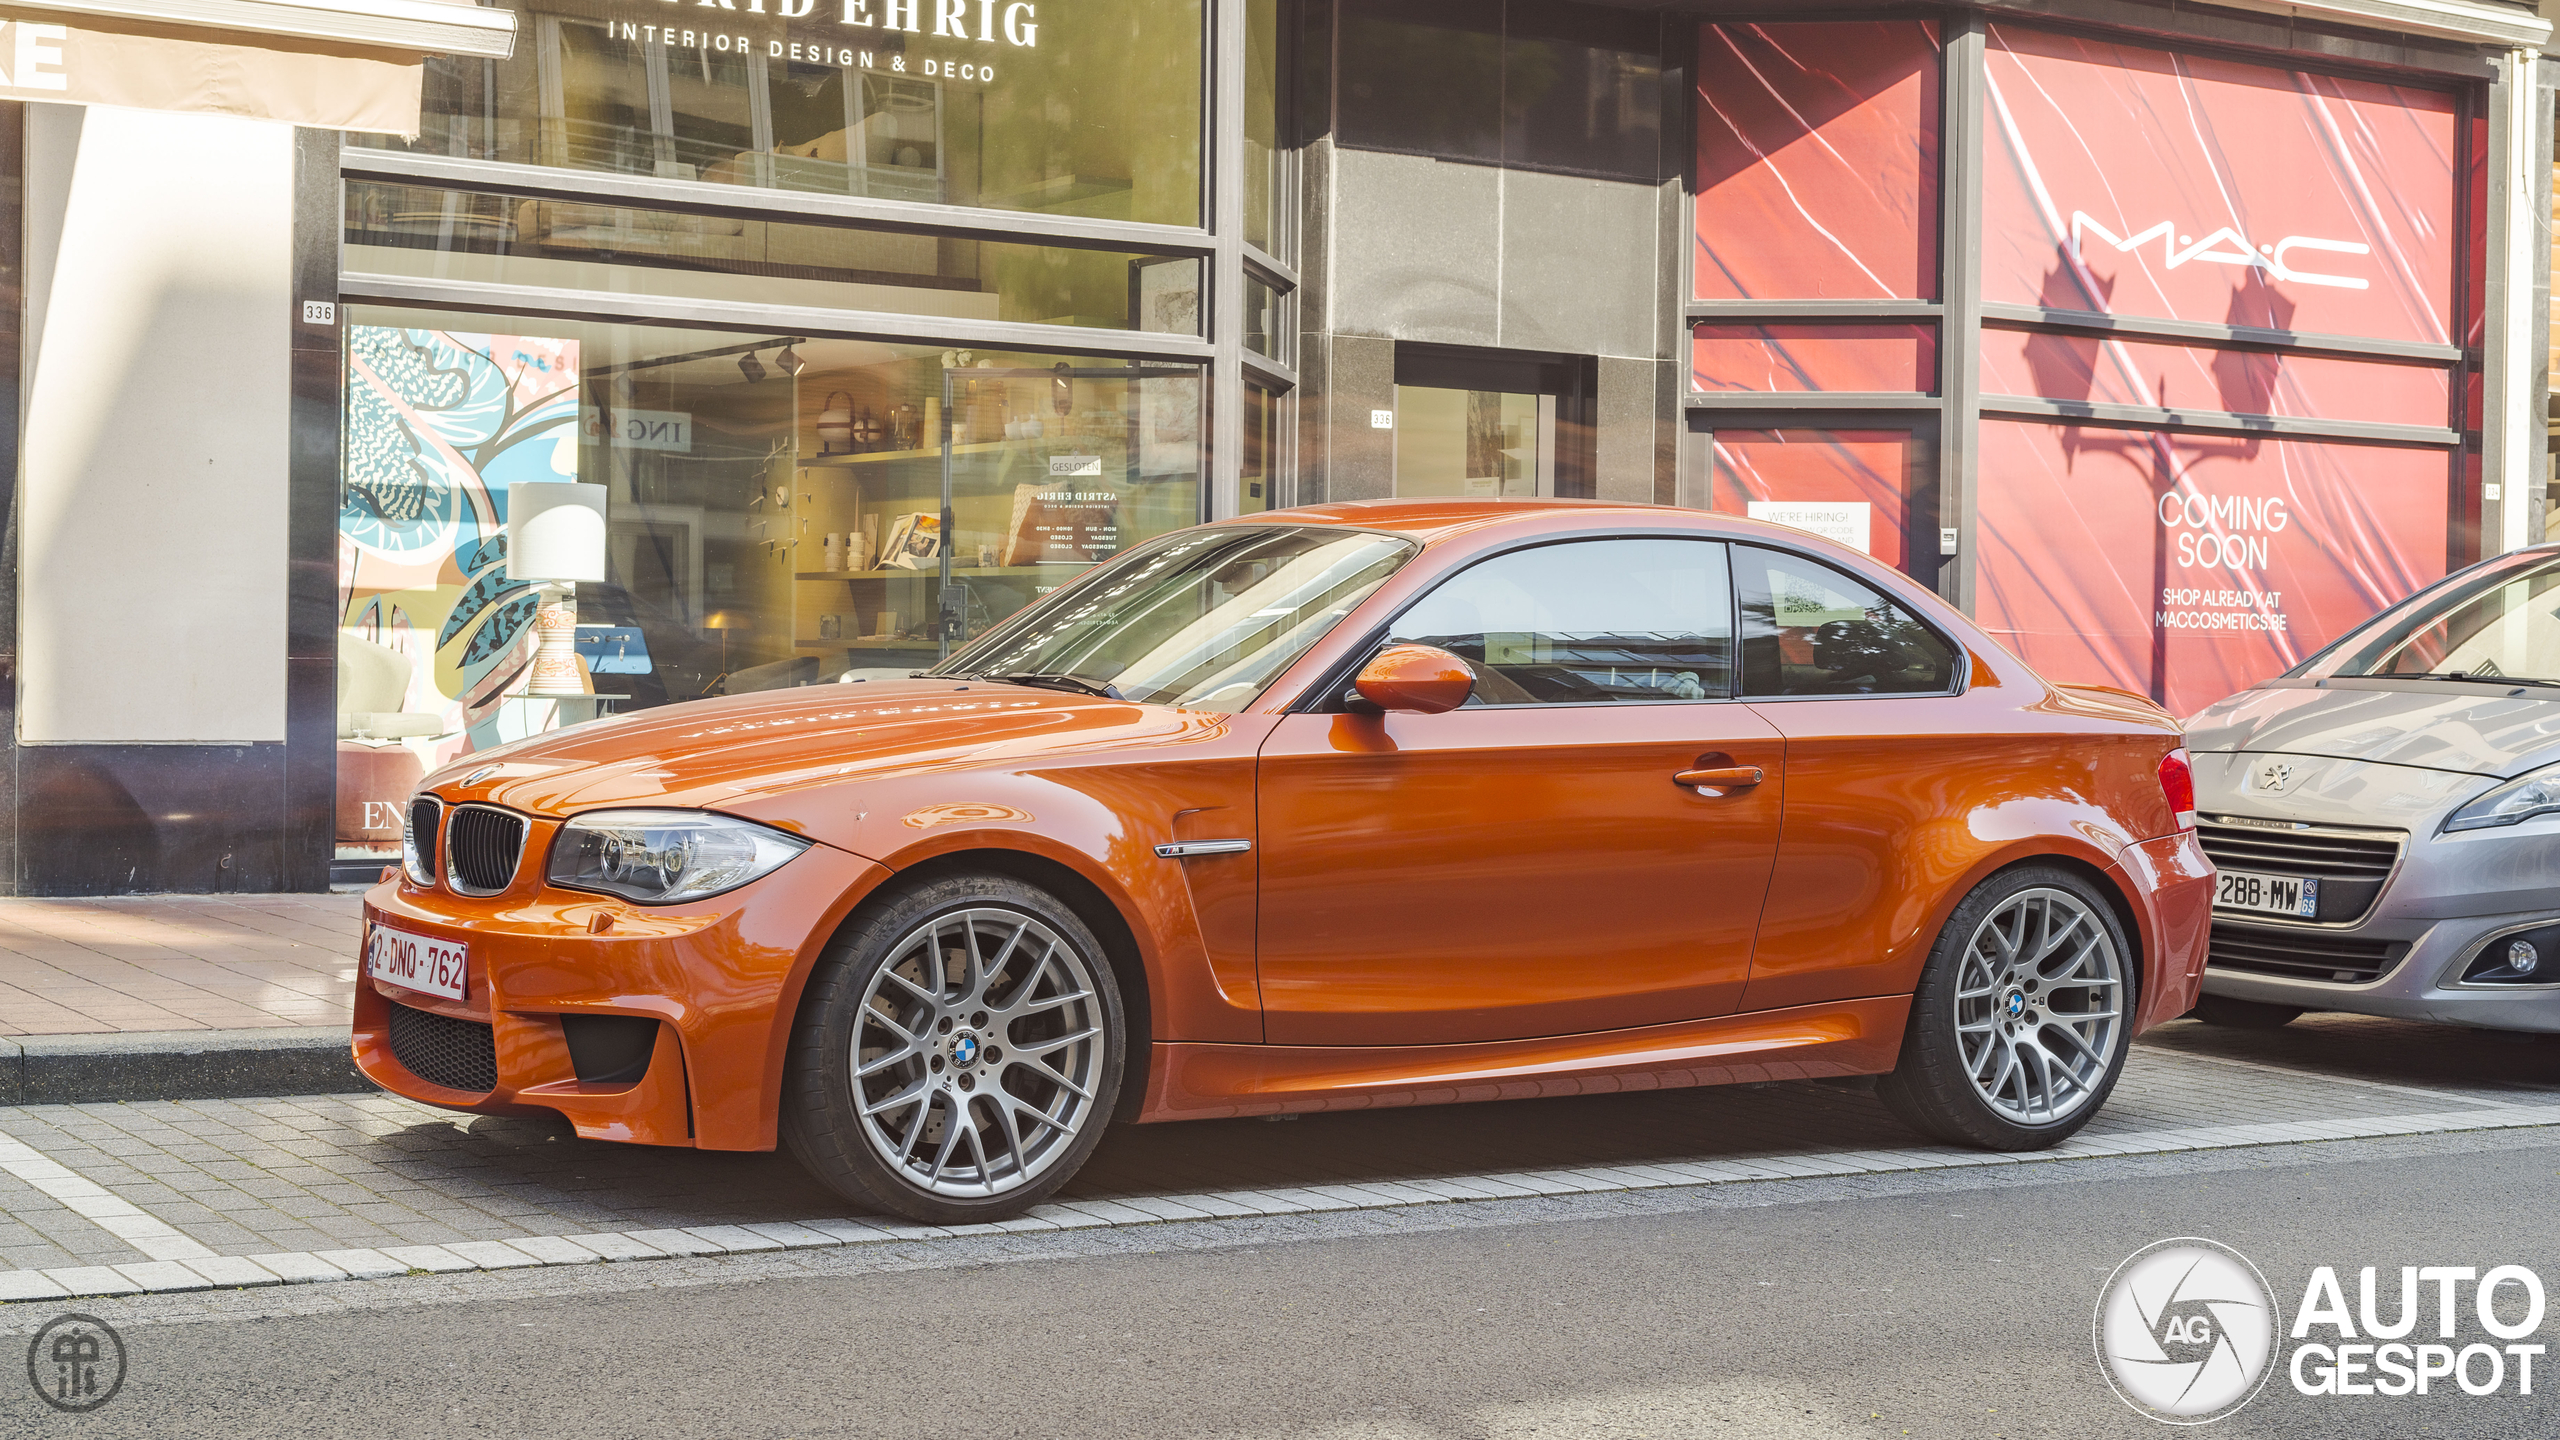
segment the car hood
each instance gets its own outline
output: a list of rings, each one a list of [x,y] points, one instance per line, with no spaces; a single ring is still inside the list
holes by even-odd
[[[1010,685],[923,680],[811,686],[661,707],[568,728],[461,758],[424,782],[453,798],[479,800],[554,818],[604,807],[657,806],[736,810],[796,829],[791,806],[760,803],[787,792],[923,769],[954,769],[1018,758],[1166,743],[1224,728],[1231,716]]]
[[[2307,681],[2279,681],[2244,691],[2206,708],[2187,721],[2188,748],[2197,752],[2272,752],[2341,758],[2487,776],[2513,776],[2560,760],[2560,691],[2531,690],[2522,695],[2455,683],[2334,678],[2321,687]]]

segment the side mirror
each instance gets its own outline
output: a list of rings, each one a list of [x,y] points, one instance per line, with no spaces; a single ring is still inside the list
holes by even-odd
[[[1400,644],[1387,647],[1361,670],[1347,699],[1358,709],[1374,712],[1442,713],[1462,706],[1474,690],[1475,676],[1465,661],[1450,652],[1428,645]]]

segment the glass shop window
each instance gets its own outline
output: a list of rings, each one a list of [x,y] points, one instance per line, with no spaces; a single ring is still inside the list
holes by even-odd
[[[422,133],[413,140],[352,136],[350,142],[499,161],[721,183],[1178,225],[1200,224],[1202,24],[1198,0],[1115,0],[1106,6],[1054,0],[831,0],[803,15],[610,0],[559,11],[518,0],[518,53],[506,61],[429,57]]]
[[[1438,158],[1651,182],[1661,174],[1661,23],[1656,15],[1566,0],[1516,0],[1501,6],[1466,0],[1346,0],[1341,9],[1335,125],[1339,143],[1359,148],[1430,155]]]
[[[340,548],[340,776],[369,798],[399,801],[425,772],[462,755],[602,712],[922,669],[1081,571],[1134,543],[1199,520],[1203,375],[1198,367],[1050,355],[988,354],[877,342],[358,307],[349,312]],[[507,568],[504,529],[512,486],[569,482],[605,487],[604,581],[575,586],[583,696],[555,702],[526,696],[535,597]],[[347,833],[342,805],[341,845],[396,844],[396,802],[385,834]]]

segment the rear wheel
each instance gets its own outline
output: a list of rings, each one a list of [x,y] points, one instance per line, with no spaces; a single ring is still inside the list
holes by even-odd
[[[857,923],[821,962],[801,1009],[784,1091],[782,1139],[813,1176],[849,1200],[930,1223],[974,1223],[1008,1218],[1053,1193],[1075,1174],[1098,1142],[1116,1101],[1123,1065],[1125,1024],[1115,977],[1097,939],[1077,915],[1053,895],[1007,876],[966,876],[932,882],[896,897]]]
[[[2302,1008],[2207,995],[2199,998],[2189,1017],[2211,1026],[2253,1030],[2273,1030],[2287,1025],[2305,1012]]]
[[[2113,910],[2086,879],[2057,867],[2029,866],[1994,875],[1957,906],[1933,949],[1916,992],[1900,1063],[1878,1086],[1878,1094],[1904,1123],[1944,1141],[2002,1150],[2031,1150],[2058,1143],[2094,1117],[2121,1072],[2129,1045],[2135,986],[2128,946]]]

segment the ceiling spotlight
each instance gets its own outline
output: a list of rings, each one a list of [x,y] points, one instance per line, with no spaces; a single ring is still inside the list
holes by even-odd
[[[786,375],[797,376],[807,365],[805,358],[800,356],[792,346],[787,344],[777,356],[776,363]]]
[[[763,381],[769,372],[757,357],[754,351],[750,350],[739,358],[738,367],[744,376],[747,383],[753,384]]]

